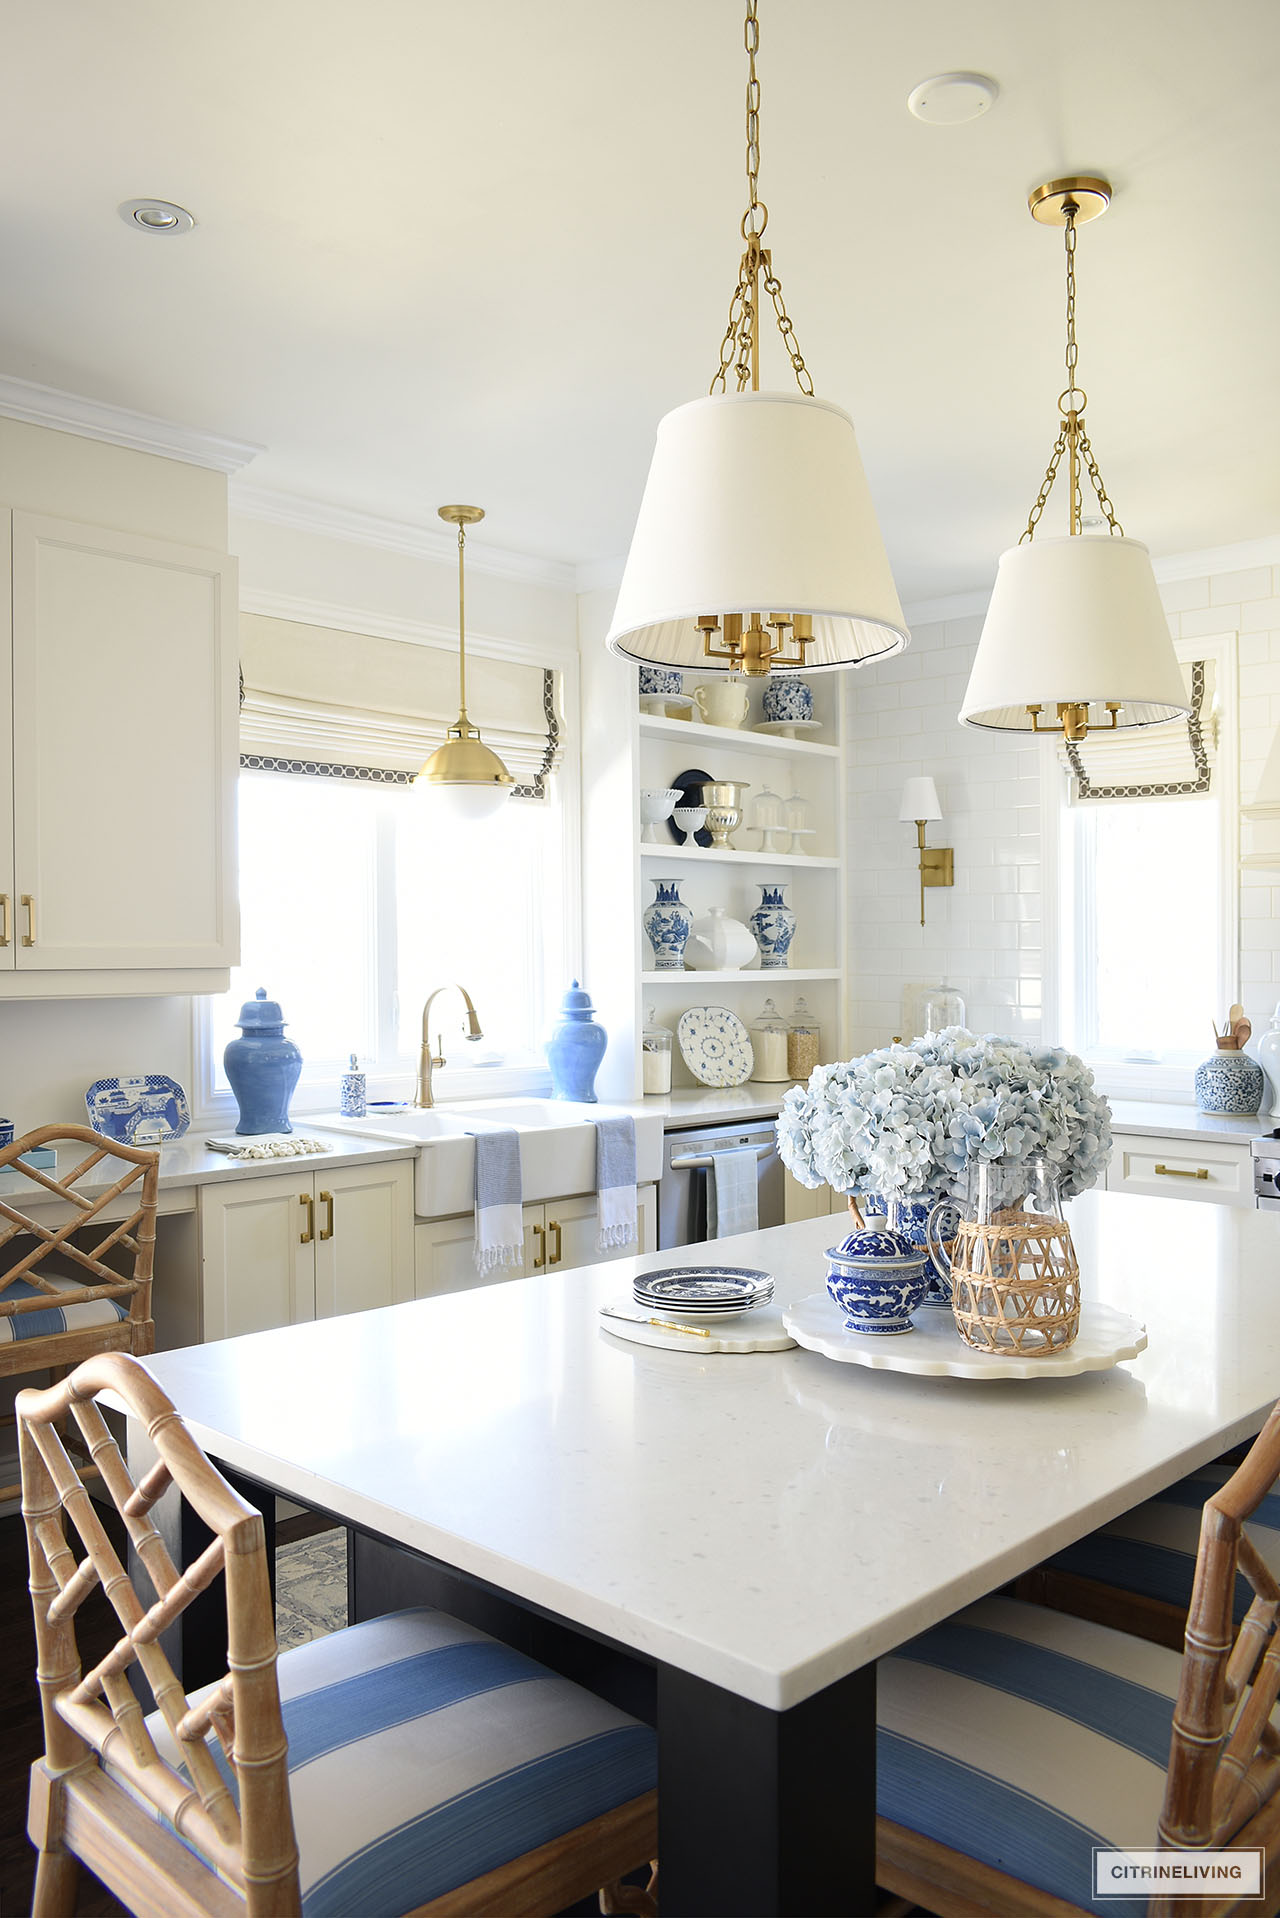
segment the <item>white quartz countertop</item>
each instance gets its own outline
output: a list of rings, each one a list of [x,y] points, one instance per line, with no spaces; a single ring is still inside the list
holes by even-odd
[[[805,1351],[723,1357],[628,1344],[600,1328],[599,1303],[628,1295],[632,1273],[668,1265],[681,1255],[659,1253],[157,1355],[148,1362],[211,1451],[284,1491],[439,1558],[564,1617],[775,1709],[791,1705],[904,1641],[1257,1430],[1280,1391],[1280,1216],[1248,1210],[1090,1192],[1069,1208],[1086,1290],[1147,1323],[1149,1349],[1112,1371],[1056,1380],[974,1382],[860,1370]],[[838,1221],[820,1218],[716,1243],[717,1258],[770,1270],[782,1303],[819,1290]]]
[[[666,1095],[654,1095],[629,1101],[609,1101],[611,1108],[636,1114],[661,1114],[666,1130],[715,1123],[735,1124],[751,1120],[776,1118],[789,1085],[785,1083],[748,1083],[742,1086],[724,1090],[708,1088],[677,1089]]]
[[[212,1129],[215,1137],[230,1133],[234,1127],[197,1129],[160,1149],[159,1190],[163,1193],[190,1186],[357,1162],[372,1163],[413,1156],[417,1149],[412,1143],[396,1144],[345,1134],[327,1133],[302,1121],[294,1126],[294,1136],[322,1138],[333,1145],[334,1151],[273,1160],[241,1160],[209,1149],[204,1142]],[[0,1197],[22,1193],[24,1203],[61,1203],[41,1190],[21,1173],[0,1172]],[[105,1160],[76,1185],[76,1190],[89,1195],[115,1182],[125,1169],[126,1161]],[[91,1149],[71,1142],[59,1148],[57,1169],[43,1168],[53,1176],[65,1177]]]
[[[1254,1138],[1270,1131],[1279,1122],[1264,1115],[1243,1116],[1205,1113],[1188,1104],[1112,1100],[1111,1104],[1113,1131],[1150,1136],[1176,1135],[1201,1143],[1232,1141],[1247,1144]]]

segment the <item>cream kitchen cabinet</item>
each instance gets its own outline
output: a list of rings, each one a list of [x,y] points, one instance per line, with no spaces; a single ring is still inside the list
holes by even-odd
[[[8,766],[0,765],[0,997],[81,996],[90,993],[223,990],[238,953],[234,803],[238,755],[236,562],[223,554],[29,513],[3,510],[0,605],[0,754],[11,746]]]
[[[413,1297],[413,1169],[411,1160],[334,1167],[297,1168],[288,1172],[206,1184],[200,1190],[202,1336],[206,1341],[405,1301]]]
[[[415,1228],[415,1294],[420,1298],[520,1278],[544,1271],[561,1270],[651,1251],[656,1248],[656,1190],[652,1184],[638,1186],[638,1244],[603,1253],[597,1249],[597,1201],[595,1193],[526,1205],[523,1209],[524,1238],[522,1263],[479,1274],[474,1263],[474,1216],[470,1214],[418,1223]]]
[[[1164,1136],[1117,1131],[1106,1175],[1106,1190],[1252,1208],[1254,1204],[1252,1160],[1248,1140],[1197,1141],[1173,1134]]]

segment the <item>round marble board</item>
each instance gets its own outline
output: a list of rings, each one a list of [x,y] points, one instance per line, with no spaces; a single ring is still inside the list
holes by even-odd
[[[600,1307],[600,1329],[626,1340],[659,1348],[691,1352],[697,1356],[790,1350],[797,1342],[784,1327],[781,1307],[772,1304],[731,1315],[726,1320],[690,1326],[686,1332],[669,1329],[683,1316],[678,1312],[652,1313],[630,1301],[618,1301]],[[655,1317],[669,1320],[664,1327],[649,1321]]]
[[[723,1007],[691,1007],[679,1017],[676,1029],[677,1040],[684,1062],[698,1083],[717,1089],[733,1088],[746,1083],[754,1068],[754,1052],[746,1026],[731,1010]]]
[[[1083,1304],[1078,1338],[1061,1352],[1041,1358],[980,1353],[962,1342],[949,1307],[925,1306],[916,1313],[911,1334],[857,1334],[846,1327],[843,1314],[824,1289],[783,1310],[782,1323],[799,1345],[839,1362],[924,1376],[945,1376],[987,1380],[1067,1377],[1111,1368],[1121,1360],[1137,1356],[1148,1344],[1145,1326],[1114,1308],[1088,1300]]]

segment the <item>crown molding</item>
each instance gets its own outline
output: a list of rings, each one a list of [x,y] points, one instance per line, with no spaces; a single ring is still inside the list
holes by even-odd
[[[0,416],[215,470],[228,475],[235,473],[265,449],[257,444],[239,441],[10,376],[0,375]]]
[[[626,562],[626,554],[617,554],[604,558],[580,563],[575,570],[575,588],[580,595],[595,591],[617,590],[620,586]]]
[[[241,590],[239,604],[241,612],[340,631],[358,633],[457,652],[458,628],[370,609],[244,586]],[[475,631],[468,625],[466,640],[468,653],[535,667],[560,667],[577,660],[576,649],[547,640],[527,642]]]
[[[1190,553],[1153,556],[1152,563],[1157,582],[1170,582],[1204,577],[1219,573],[1241,571],[1261,566],[1280,565],[1280,534]]]
[[[457,556],[457,537],[451,532],[378,516],[328,502],[236,482],[228,489],[231,513],[301,532],[400,553],[454,568]],[[575,592],[575,568],[568,562],[542,559],[492,546],[482,538],[467,544],[467,569],[513,582]]]

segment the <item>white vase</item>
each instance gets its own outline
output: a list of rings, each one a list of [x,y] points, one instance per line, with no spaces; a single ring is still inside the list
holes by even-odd
[[[756,954],[756,941],[748,927],[741,922],[728,916],[723,907],[713,906],[693,923],[684,956],[686,968],[697,970],[739,970]]]
[[[1277,1004],[1269,1028],[1258,1037],[1252,1049],[1265,1077],[1266,1085],[1263,1102],[1264,1107],[1269,1106],[1269,1116],[1280,1118],[1280,1004]]]

